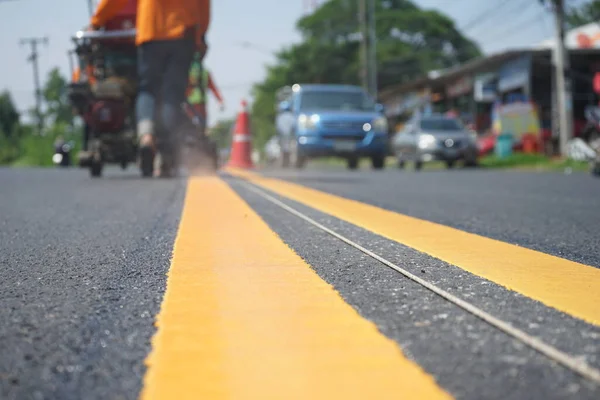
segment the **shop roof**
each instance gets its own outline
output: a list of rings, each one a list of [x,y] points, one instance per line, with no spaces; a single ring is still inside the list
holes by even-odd
[[[423,76],[410,82],[389,87],[380,92],[379,97],[384,100],[399,93],[405,93],[411,91],[417,90],[426,86],[442,85],[459,78],[467,74],[477,72],[482,72],[487,69],[500,63],[508,61],[524,54],[531,53],[532,49],[522,49],[518,50],[512,50],[474,59],[454,68],[443,71],[440,75],[434,78],[427,76]],[[548,50],[539,50],[543,52]]]
[[[535,57],[538,56],[551,56],[552,48],[539,48],[516,49],[490,55],[490,56],[474,59],[454,68],[449,69],[442,71],[436,71],[437,76],[434,77],[426,75],[409,82],[389,87],[379,92],[379,97],[382,102],[390,101],[393,96],[423,89],[428,86],[433,87],[445,85],[468,74],[483,72],[496,68],[498,64],[506,62],[526,54],[531,54]],[[581,55],[600,54],[600,48],[577,48],[568,50],[570,54]]]

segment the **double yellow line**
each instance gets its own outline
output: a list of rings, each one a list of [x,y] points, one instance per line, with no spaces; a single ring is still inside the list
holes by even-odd
[[[567,260],[536,251],[401,214],[356,201],[340,197],[284,181],[267,178],[256,174],[233,170],[232,173],[268,190],[397,242],[401,243],[538,301],[548,306],[572,315],[592,324],[600,325],[600,269]]]
[[[153,350],[147,360],[148,370],[144,380],[142,399],[211,399],[377,399],[394,398],[403,393],[414,399],[444,399],[449,397],[420,367],[403,356],[396,344],[380,334],[374,324],[362,318],[296,254],[282,242],[249,206],[225,183],[217,178],[192,178],[189,183],[181,222],[175,244],[165,297],[157,321],[158,330],[152,342]]]
[[[163,303],[157,322],[158,331],[153,339],[153,350],[147,360],[148,367],[142,394],[142,399],[240,399],[399,398],[432,399],[451,397],[425,371],[404,356],[396,344],[381,335],[374,325],[361,317],[297,255],[281,241],[250,207],[225,183],[217,178],[192,178],[189,184]],[[600,324],[600,270],[537,252],[388,211],[293,184],[238,171],[233,173],[261,187],[426,253],[594,324]]]

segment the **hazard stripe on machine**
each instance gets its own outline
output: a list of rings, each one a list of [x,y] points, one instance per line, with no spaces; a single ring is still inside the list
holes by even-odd
[[[346,399],[389,398],[444,399],[451,398],[425,371],[404,356],[398,346],[379,332],[374,324],[364,319],[351,307],[269,228],[251,208],[223,181],[215,177],[191,178],[176,240],[163,303],[157,321],[158,330],[152,341],[153,348],[147,360],[148,367],[141,395],[142,399]]]

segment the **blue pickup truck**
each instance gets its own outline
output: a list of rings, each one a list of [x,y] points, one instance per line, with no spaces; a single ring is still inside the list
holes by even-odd
[[[361,87],[346,85],[320,84],[296,84],[280,89],[277,94],[278,109],[276,119],[277,134],[281,151],[281,165],[287,167],[302,168],[308,159],[333,156],[344,158],[349,169],[357,169],[361,157],[370,158],[373,169],[383,169],[385,165],[385,158],[388,151],[388,127],[387,120],[383,114],[383,107],[375,102]]]

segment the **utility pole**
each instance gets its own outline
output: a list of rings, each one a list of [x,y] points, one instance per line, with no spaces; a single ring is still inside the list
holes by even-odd
[[[556,84],[557,103],[559,116],[559,134],[560,152],[562,156],[566,156],[567,150],[567,144],[571,137],[573,130],[572,98],[571,87],[571,81],[568,72],[570,68],[569,55],[568,51],[565,47],[565,17],[564,0],[553,0],[556,35],[556,45],[553,52],[554,57]]]
[[[33,64],[34,81],[35,91],[36,112],[36,116],[38,120],[38,130],[39,134],[42,134],[43,124],[41,109],[41,94],[39,74],[38,61],[38,44],[48,44],[48,38],[47,37],[43,38],[24,38],[20,40],[20,45],[29,45],[31,48],[31,53],[27,59],[29,61]]]
[[[369,3],[368,8],[368,30],[369,34],[368,37],[369,75],[369,82],[370,92],[374,99],[377,100],[378,94],[377,66],[376,45],[376,33],[375,10],[375,0],[368,0]]]
[[[75,56],[76,58],[76,52],[73,50],[68,50],[67,53],[69,64],[69,70],[70,76],[72,76],[74,72],[75,68],[73,61],[73,57]]]
[[[88,0],[88,10],[90,18],[93,16],[94,12],[96,7],[95,0]]]
[[[360,49],[360,69],[359,73],[363,89],[370,93],[369,64],[368,40],[367,17],[367,9],[366,0],[358,0],[359,4],[359,24],[361,36]]]

